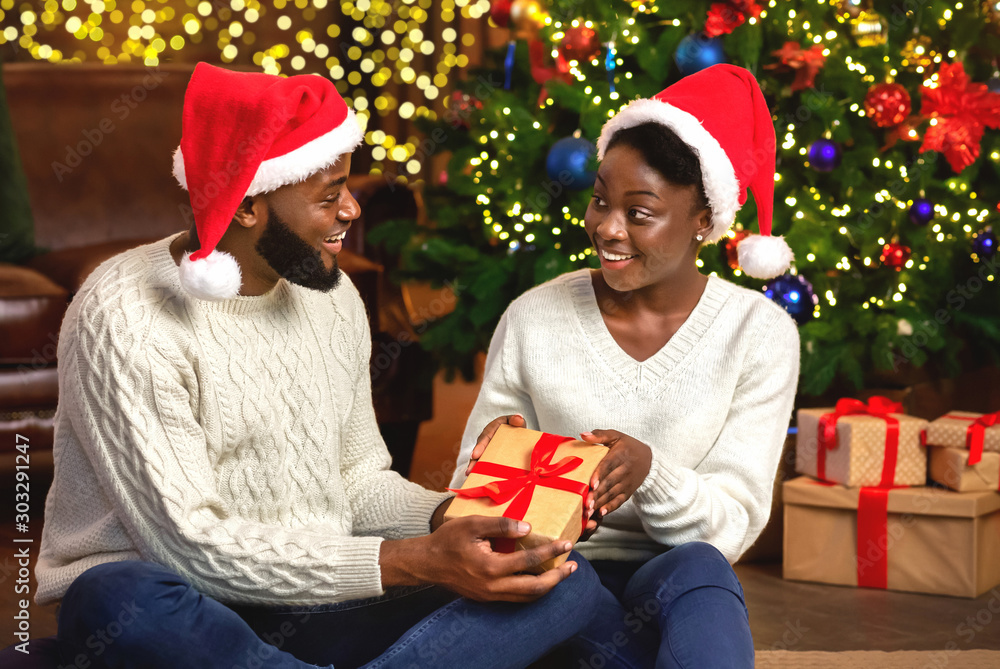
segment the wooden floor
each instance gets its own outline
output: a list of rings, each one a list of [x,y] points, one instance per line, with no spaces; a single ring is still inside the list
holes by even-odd
[[[979,649],[1000,650],[1000,587],[974,600],[790,582],[781,579],[780,563],[766,562],[737,565],[736,569],[744,588],[756,647],[760,650],[825,651],[860,650],[962,650]],[[463,425],[475,399],[477,384],[447,383],[440,377],[435,384],[435,418],[422,425],[410,477],[426,486],[439,489],[448,484]],[[0,516],[0,647],[14,642],[19,607],[17,550],[28,545],[32,569],[36,560],[40,526],[40,513],[33,518],[28,535],[16,531],[11,510]],[[55,632],[54,608],[31,604],[29,608],[31,637],[45,636]],[[13,500],[13,494],[0,487],[4,500]],[[34,538],[34,543],[14,543],[15,539]],[[42,499],[35,499],[32,504],[40,511]]]

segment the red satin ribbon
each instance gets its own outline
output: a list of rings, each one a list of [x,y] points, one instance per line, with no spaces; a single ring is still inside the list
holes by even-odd
[[[944,416],[944,418],[969,421],[972,423],[967,429],[966,436],[966,446],[969,451],[968,465],[973,465],[977,464],[981,461],[984,447],[985,429],[992,426],[1000,424],[1000,412],[989,414],[985,414],[977,418],[949,414]]]
[[[888,578],[888,494],[893,487],[862,487],[859,494],[857,529],[857,565],[858,587],[864,587],[886,589]]]
[[[488,497],[496,504],[502,504],[514,499],[502,515],[518,521],[523,519],[530,505],[535,487],[541,486],[578,494],[585,500],[590,485],[561,477],[565,473],[576,469],[584,460],[578,456],[568,456],[555,463],[551,461],[558,446],[573,439],[545,433],[536,443],[532,451],[529,470],[490,462],[478,461],[469,472],[502,478],[484,485],[467,489],[449,489],[461,497],[475,498]],[[509,538],[496,538],[493,547],[499,552],[513,552],[515,541]],[[584,510],[581,533],[586,530],[587,516]]]
[[[902,405],[883,396],[872,396],[867,403],[851,398],[845,398],[838,401],[833,412],[822,415],[818,425],[817,474],[818,479],[826,480],[826,452],[837,447],[837,439],[836,424],[840,417],[848,415],[869,415],[881,418],[887,421],[887,431],[886,454],[888,459],[891,449],[891,467],[894,478],[896,451],[898,444],[898,421],[887,415],[891,413],[903,413]],[[895,426],[895,442],[889,443],[893,426]],[[883,468],[883,484],[886,472],[886,461]]]

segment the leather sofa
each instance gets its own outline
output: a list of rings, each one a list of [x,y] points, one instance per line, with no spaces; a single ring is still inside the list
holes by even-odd
[[[51,467],[52,422],[58,396],[56,346],[60,324],[68,302],[92,270],[109,257],[132,247],[190,227],[188,198],[171,176],[172,152],[179,142],[183,96],[193,65],[155,67],[86,65],[56,66],[44,63],[5,64],[3,73],[10,113],[26,176],[35,225],[35,241],[41,252],[23,265],[0,264],[0,471],[13,469],[16,434],[29,438],[32,472],[40,474]],[[430,416],[431,361],[419,346],[395,346],[413,339],[396,291],[382,282],[382,266],[366,257],[374,252],[364,246],[364,230],[387,218],[417,215],[413,193],[405,188],[390,188],[379,178],[354,174],[347,183],[361,204],[362,218],[354,223],[338,262],[358,287],[368,307],[376,353],[393,352],[380,358],[377,370],[373,364],[373,391],[379,424],[394,456],[394,467],[406,475],[418,424]]]

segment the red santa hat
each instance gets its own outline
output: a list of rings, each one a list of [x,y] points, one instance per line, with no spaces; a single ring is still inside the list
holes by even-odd
[[[189,191],[200,248],[184,257],[180,267],[181,287],[196,297],[211,300],[231,299],[239,293],[242,273],[235,259],[229,254],[216,249],[243,199],[302,181],[328,167],[360,144],[363,136],[354,116],[330,80],[317,75],[302,75],[285,78],[266,74],[231,71],[203,63],[197,64],[185,94],[180,145],[174,154],[173,173],[182,187]]]
[[[720,63],[685,77],[652,98],[634,100],[604,125],[598,143],[598,158],[602,159],[611,139],[617,131],[649,122],[665,125],[690,146],[700,161],[704,190],[712,212],[711,220],[713,227],[705,242],[717,242],[734,223],[736,213],[747,199],[747,188],[754,194],[760,234],[746,237],[737,248],[740,265],[748,275],[758,278],[771,278],[785,273],[794,257],[784,238],[771,236],[775,164],[775,135],[771,115],[755,78],[747,69]]]

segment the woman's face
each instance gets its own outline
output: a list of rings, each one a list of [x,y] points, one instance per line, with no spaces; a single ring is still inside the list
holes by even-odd
[[[599,257],[605,281],[614,290],[627,291],[667,282],[679,272],[694,266],[699,243],[695,238],[698,233],[706,234],[709,224],[709,209],[696,210],[696,186],[679,186],[669,181],[646,163],[640,152],[627,145],[620,144],[609,150],[599,168],[593,196],[585,216],[585,228]]]

